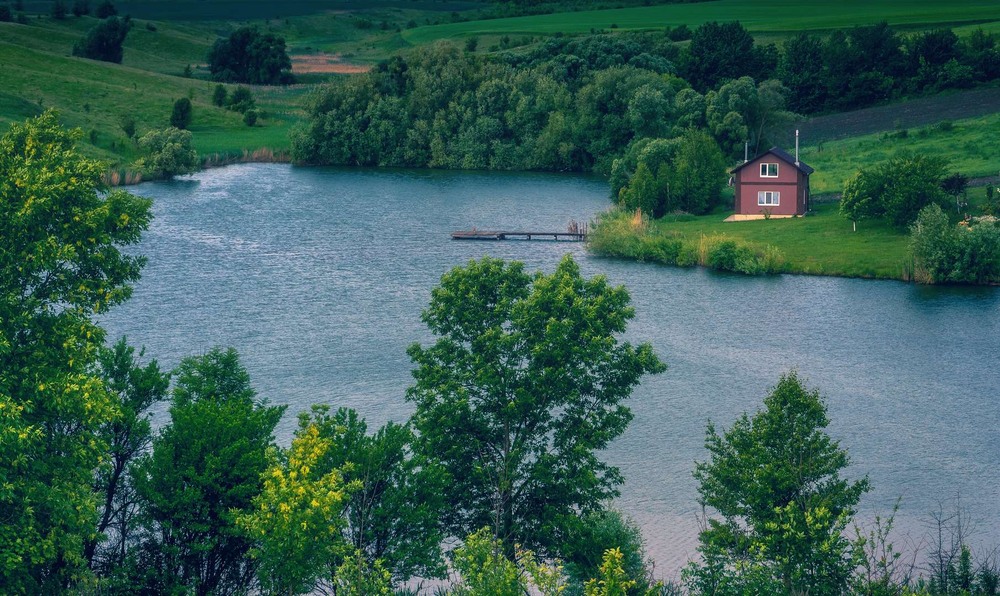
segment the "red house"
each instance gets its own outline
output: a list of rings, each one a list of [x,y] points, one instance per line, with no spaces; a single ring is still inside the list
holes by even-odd
[[[763,154],[732,169],[735,190],[734,213],[727,221],[737,221],[770,217],[791,217],[805,214],[809,207],[809,176],[814,169],[781,149],[774,147]]]

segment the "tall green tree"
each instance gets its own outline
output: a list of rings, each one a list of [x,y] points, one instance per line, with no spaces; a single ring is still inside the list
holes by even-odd
[[[192,132],[172,127],[166,129],[149,131],[138,140],[138,144],[144,155],[135,161],[135,165],[145,176],[156,178],[171,177],[175,175],[192,173],[201,168],[197,153],[192,147]]]
[[[93,368],[105,332],[91,318],[128,299],[145,259],[123,253],[121,248],[137,243],[150,222],[150,202],[120,190],[109,190],[101,181],[105,165],[82,156],[75,148],[81,132],[64,130],[51,110],[40,116],[12,126],[0,140],[0,422],[0,584],[11,593],[55,593],[87,575],[83,544],[93,532],[97,501],[91,485],[105,448],[100,429],[118,418],[117,407]]]
[[[358,485],[346,502],[344,536],[352,551],[364,557],[370,567],[379,561],[397,584],[416,576],[425,578],[442,577],[445,572],[441,547],[443,536],[439,521],[448,488],[443,468],[422,455],[412,453],[413,434],[409,427],[390,422],[372,434],[367,434],[367,425],[354,410],[342,408],[331,414],[326,406],[313,406],[311,414],[300,415],[300,433],[314,425],[323,439],[332,445],[316,465],[317,473],[340,469],[345,479]]]
[[[128,549],[134,541],[138,509],[134,487],[129,472],[130,466],[149,449],[152,439],[149,407],[166,398],[170,375],[161,372],[155,359],[144,366],[138,360],[144,355],[141,349],[138,355],[123,336],[113,347],[104,347],[98,353],[97,371],[120,413],[119,417],[103,426],[99,434],[108,448],[108,455],[94,478],[94,488],[101,501],[96,535],[85,543],[85,555],[92,568],[100,575],[107,575],[124,563]]]
[[[272,85],[293,83],[290,58],[287,53],[284,39],[269,33],[262,33],[254,27],[241,27],[225,38],[216,41],[208,54],[209,67],[213,80],[223,82]]]
[[[805,389],[795,372],[783,376],[764,401],[764,409],[750,417],[745,413],[720,435],[710,422],[705,438],[710,460],[697,463],[695,473],[702,504],[719,515],[709,519],[699,538],[702,561],[687,570],[696,592],[705,594],[736,594],[753,593],[842,595],[853,570],[850,543],[842,532],[853,516],[859,499],[870,488],[867,478],[852,483],[840,476],[849,463],[848,454],[824,431],[829,422],[820,393]]]
[[[623,478],[618,469],[600,460],[597,453],[624,432],[633,414],[623,402],[644,375],[666,369],[648,344],[634,346],[618,338],[634,314],[624,287],[611,287],[602,276],[585,280],[573,259],[567,255],[552,274],[526,274],[521,263],[485,258],[444,274],[421,318],[439,339],[429,346],[413,345],[407,351],[417,367],[406,398],[417,406],[412,422],[418,434],[414,448],[426,457],[440,461],[451,477],[443,521],[454,536],[462,536],[488,526],[512,553],[515,542],[546,556],[556,553],[580,515],[600,508],[601,502],[616,495]]]
[[[263,486],[262,474],[271,466],[267,451],[274,447],[273,431],[286,407],[268,405],[265,399],[257,399],[247,372],[240,363],[236,351],[230,348],[183,360],[175,372],[176,384],[173,390],[169,423],[153,441],[153,451],[136,464],[135,485],[147,520],[146,551],[153,553],[145,567],[145,585],[135,586],[136,590],[182,590],[200,594],[243,593],[254,583],[256,564],[248,555],[253,542],[236,526],[238,513],[247,511]]]
[[[123,44],[132,25],[131,20],[127,17],[123,19],[115,16],[100,22],[88,31],[86,35],[73,45],[73,55],[91,59],[121,64],[123,57]]]

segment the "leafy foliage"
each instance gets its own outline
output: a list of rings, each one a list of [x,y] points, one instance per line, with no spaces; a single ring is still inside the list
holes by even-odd
[[[100,22],[88,31],[86,35],[73,45],[73,55],[91,59],[121,64],[123,56],[123,44],[132,24],[131,20],[127,17],[123,19],[112,17]]]
[[[155,359],[143,366],[138,362],[144,353],[141,349],[138,355],[123,336],[113,347],[100,348],[97,365],[98,373],[120,413],[120,417],[104,425],[100,432],[101,439],[108,447],[108,459],[98,470],[94,480],[94,490],[102,501],[96,531],[99,536],[86,540],[85,555],[91,567],[101,575],[109,575],[125,563],[127,550],[133,545],[137,527],[138,505],[129,469],[148,449],[152,440],[149,407],[166,398],[170,375],[161,372]]]
[[[167,129],[150,131],[141,137],[138,142],[140,149],[146,154],[136,161],[136,166],[148,177],[158,178],[191,173],[201,168],[196,151],[191,146],[192,132],[173,128]]]
[[[894,158],[861,170],[846,183],[840,205],[840,210],[843,215],[854,221],[873,218],[886,218],[896,226],[904,227],[913,222],[922,208],[931,204],[946,205],[946,196],[941,186],[946,174],[949,162],[939,157],[914,155]]]
[[[922,209],[911,228],[910,252],[913,259],[916,280],[931,283],[985,283],[1000,278],[1000,226],[993,217],[977,218],[963,227],[954,226],[939,205],[933,204]]]
[[[394,582],[404,582],[415,576],[428,578],[444,576],[441,547],[442,534],[439,521],[447,487],[442,469],[422,455],[410,453],[413,434],[408,427],[389,422],[372,435],[367,435],[367,425],[353,410],[341,408],[331,415],[326,406],[313,406],[311,414],[300,414],[300,432],[316,426],[322,439],[330,442],[330,447],[313,467],[318,474],[340,469],[346,481],[356,486],[344,505],[344,538],[353,551],[364,557],[369,567],[378,564],[388,572]]]
[[[633,315],[626,289],[609,286],[603,277],[583,279],[576,264],[567,255],[553,274],[526,275],[522,263],[485,258],[445,274],[422,318],[439,340],[427,348],[414,343],[408,351],[417,367],[407,399],[415,403],[416,450],[429,459],[440,461],[451,477],[443,521],[454,535],[464,535],[469,528],[491,527],[509,549],[516,543],[548,555],[556,553],[579,514],[598,509],[600,502],[615,495],[622,478],[617,469],[600,461],[596,454],[624,431],[632,415],[622,403],[643,375],[665,370],[647,343],[636,347],[616,339]]]
[[[687,571],[690,582],[698,593],[727,594],[731,593],[842,594],[853,570],[850,543],[842,534],[862,494],[868,490],[868,481],[847,482],[839,474],[849,464],[848,455],[822,430],[829,424],[819,392],[807,392],[794,372],[782,377],[764,402],[766,408],[750,418],[745,413],[721,436],[710,422],[705,441],[711,460],[697,463],[695,473],[703,505],[717,512],[722,519],[710,518],[700,535],[702,562],[691,564]]]
[[[295,594],[312,592],[320,579],[331,580],[331,563],[347,554],[348,546],[341,534],[345,521],[343,515],[349,495],[360,487],[359,482],[346,482],[340,469],[324,471],[321,463],[333,445],[331,440],[322,436],[316,424],[308,424],[297,432],[290,448],[274,460],[263,476],[263,490],[253,498],[253,507],[236,518],[237,523],[256,544],[249,553],[259,564],[259,582],[271,593]]]
[[[0,511],[4,511],[0,534],[0,584],[13,593],[52,593],[87,575],[83,543],[93,532],[97,514],[92,482],[105,448],[101,431],[121,415],[94,367],[104,334],[91,318],[126,300],[145,260],[122,252],[120,248],[137,243],[150,221],[150,202],[120,190],[110,190],[100,181],[105,165],[81,156],[74,147],[82,133],[61,128],[53,111],[12,126],[0,140],[0,419]]]
[[[175,128],[182,130],[186,129],[190,125],[192,117],[192,106],[191,101],[185,97],[175,101],[170,118],[170,125]]]
[[[285,84],[293,82],[290,59],[287,53],[284,39],[269,33],[262,33],[253,27],[241,27],[224,39],[217,40],[211,49],[208,56],[209,67],[213,80],[223,82],[270,85]]]
[[[152,560],[144,565],[146,575],[143,589],[196,590],[200,593],[229,593],[245,591],[253,582],[257,564],[247,555],[254,543],[237,528],[238,513],[248,511],[263,488],[263,474],[271,466],[267,451],[273,447],[272,433],[286,407],[272,407],[264,400],[257,400],[246,370],[240,365],[237,353],[232,349],[214,349],[203,356],[184,359],[176,370],[169,423],[154,440],[152,453],[142,458],[136,466],[134,483],[148,519],[145,541]]]

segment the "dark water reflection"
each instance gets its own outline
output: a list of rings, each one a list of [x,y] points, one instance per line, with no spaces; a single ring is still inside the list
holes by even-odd
[[[897,497],[903,497],[898,527],[916,537],[923,532],[926,514],[958,494],[980,524],[976,540],[988,545],[1000,543],[1000,360],[1000,290],[993,288],[924,288],[903,283],[793,276],[754,278],[588,257],[580,244],[531,242],[473,243],[449,241],[448,232],[469,227],[562,230],[571,218],[584,222],[606,206],[607,184],[597,179],[559,175],[312,169],[275,165],[244,165],[206,172],[188,180],[142,185],[137,192],[155,199],[155,220],[140,249],[150,260],[132,301],[104,321],[113,335],[125,334],[168,367],[217,345],[237,347],[261,395],[290,407],[278,435],[287,444],[298,413],[315,402],[356,408],[373,427],[411,414],[403,395],[411,377],[406,345],[430,339],[418,317],[432,288],[447,269],[484,254],[525,261],[530,269],[551,270],[566,251],[574,255],[587,275],[601,273],[630,290],[637,313],[628,337],[651,342],[671,368],[638,388],[631,402],[637,418],[606,455],[627,478],[618,505],[641,523],[660,574],[673,575],[695,551],[698,509],[691,469],[703,455],[705,421],[727,425],[744,410],[754,410],[781,374],[794,368],[827,398],[832,432],[852,454],[852,475],[869,474],[874,487],[863,503],[863,517],[888,510]]]

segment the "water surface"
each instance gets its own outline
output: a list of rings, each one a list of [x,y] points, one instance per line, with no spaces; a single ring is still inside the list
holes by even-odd
[[[748,277],[590,257],[580,244],[545,242],[458,242],[448,239],[451,230],[506,228],[564,230],[570,219],[585,221],[607,206],[607,183],[598,179],[568,175],[328,169],[252,164],[207,171],[190,178],[139,186],[135,192],[153,198],[155,219],[139,250],[150,259],[132,300],[104,319],[112,337],[124,334],[167,367],[217,345],[237,347],[260,395],[290,407],[279,429],[279,441],[289,442],[296,414],[315,402],[356,408],[373,428],[389,420],[404,421],[412,411],[403,394],[411,381],[407,345],[432,339],[418,317],[443,272],[486,254],[525,261],[530,270],[552,271],[564,253],[572,253],[586,275],[602,274],[629,288],[637,314],[628,331],[629,340],[651,342],[670,370],[645,380],[629,401],[637,417],[605,456],[622,469],[627,482],[616,505],[640,522],[659,575],[672,576],[695,553],[698,509],[692,471],[694,461],[704,459],[704,429],[708,419],[727,427],[742,411],[754,411],[781,374],[794,369],[827,398],[832,433],[852,455],[851,476],[869,475],[873,488],[862,504],[862,519],[887,510],[902,496],[899,528],[918,540],[931,511],[959,496],[980,529],[973,539],[988,546],[1000,541],[1000,290],[994,288],[929,288],[894,282],[797,276]]]

